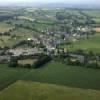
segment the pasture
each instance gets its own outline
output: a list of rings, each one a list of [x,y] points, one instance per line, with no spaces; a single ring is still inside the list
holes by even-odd
[[[50,83],[52,84],[63,85],[73,87],[75,87],[87,89],[93,89],[100,90],[100,70],[97,69],[97,70],[87,68],[71,66],[65,65],[59,62],[52,61],[41,68],[39,69],[33,69],[29,70],[31,69],[15,68],[10,68],[6,65],[1,65],[0,68],[0,89],[5,88],[10,84],[18,80],[24,80],[36,82]]]
[[[3,22],[0,22],[0,32],[6,32],[10,30],[8,29],[12,29],[12,26]]]
[[[24,81],[20,81],[22,80],[18,81],[15,83],[11,85],[7,88],[0,92],[0,100],[74,100],[72,99],[77,100],[99,100],[100,98],[100,91],[99,91],[88,89],[75,88],[62,86],[50,84],[38,83],[39,82]]]
[[[89,39],[83,38],[85,39],[81,39],[71,43],[71,45],[69,46],[66,44],[60,46],[60,48],[66,48],[71,51],[81,50],[79,49],[86,51],[86,52],[91,51],[93,51],[95,53],[100,53],[100,45],[99,47],[100,43],[99,45],[100,41],[100,35],[99,28],[94,28],[96,32],[97,31],[98,32],[93,35],[91,35],[90,34]]]
[[[15,36],[20,38],[21,39],[25,39],[30,38],[36,33],[34,31],[22,28],[19,28],[17,29],[12,32],[11,31],[11,35],[15,35]]]
[[[24,69],[19,68],[21,69],[18,68],[16,69],[17,68],[12,69],[14,68],[10,68],[6,65],[2,65],[1,63],[0,68],[0,90],[1,90],[9,85],[19,79],[20,79],[20,77],[24,75],[26,73],[27,73],[28,70]]]
[[[11,36],[0,36],[0,47],[6,47],[4,46],[10,47],[16,43],[17,42],[16,38],[12,38]],[[20,39],[18,38],[17,36],[18,40]]]
[[[100,41],[100,33],[96,33],[95,35],[89,37],[91,38],[87,39],[80,40],[74,43],[72,48],[71,49],[73,50],[82,49],[86,51],[92,51],[96,53],[100,53],[100,43],[99,45]],[[97,29],[95,30],[99,32],[99,29]]]

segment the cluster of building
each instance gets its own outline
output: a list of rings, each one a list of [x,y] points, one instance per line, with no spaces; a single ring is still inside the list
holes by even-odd
[[[7,50],[6,50],[4,55],[0,56],[0,60],[1,62],[4,61],[9,61],[12,56],[14,57],[18,57],[22,55],[25,56],[38,54],[43,53],[45,54],[49,54],[54,53],[52,54],[57,55],[60,51],[61,52],[67,53],[67,48],[64,48],[62,51],[60,48],[58,53],[58,49],[59,45],[66,43],[70,41],[76,41],[78,37],[79,39],[80,37],[78,33],[70,34],[66,33],[68,32],[55,31],[57,32],[48,30],[42,30],[43,33],[45,32],[45,34],[41,34],[39,36],[35,37],[27,38],[27,40],[22,40],[17,42],[13,47],[14,48],[11,48]],[[19,45],[24,45],[22,44],[28,44],[35,45],[34,47],[25,49],[23,48],[20,49],[18,48],[15,47]],[[83,28],[81,29],[84,31],[87,29]],[[81,30],[79,27],[77,30]],[[42,47],[40,46],[43,45]]]

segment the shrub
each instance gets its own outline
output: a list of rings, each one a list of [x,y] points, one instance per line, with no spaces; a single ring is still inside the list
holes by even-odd
[[[41,57],[34,63],[33,67],[35,68],[38,68],[42,66],[50,61],[51,61],[51,57],[45,55]]]
[[[29,68],[30,70],[31,66],[30,64],[26,64],[22,66],[25,68]]]
[[[95,63],[87,63],[86,67],[89,68],[99,69],[99,66]]]
[[[17,67],[18,65],[18,61],[15,59],[11,59],[9,63],[9,67]]]

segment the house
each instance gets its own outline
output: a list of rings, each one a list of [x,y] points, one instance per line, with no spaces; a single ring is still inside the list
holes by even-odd
[[[9,53],[13,55],[11,56],[18,57],[22,55],[26,56],[30,55],[34,55],[40,53],[42,53],[42,51],[41,51],[36,48],[31,48],[33,49],[12,49],[8,50],[8,54]]]
[[[83,55],[71,54],[70,53],[70,57],[72,62],[77,61],[81,62],[79,63],[84,63],[85,57]]]

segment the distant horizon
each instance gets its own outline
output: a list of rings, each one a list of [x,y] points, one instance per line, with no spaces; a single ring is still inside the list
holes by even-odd
[[[31,0],[13,0],[15,1],[10,0],[6,0],[4,1],[0,1],[0,7],[7,6],[11,7],[18,6],[24,6],[25,8],[25,6],[40,7],[68,7],[75,8],[73,7],[78,8],[100,8],[100,0],[73,0],[68,1],[64,0],[54,0],[56,1],[52,0],[48,1],[49,0],[39,0],[35,1]],[[91,1],[91,3],[89,2]],[[51,4],[53,5],[50,5]]]
[[[37,3],[41,3],[39,4],[44,3],[59,3],[72,4],[88,4],[89,5],[93,4],[97,5],[95,4],[99,5],[98,4],[100,5],[100,0],[68,0],[70,1],[64,0],[35,0],[37,1],[33,0],[6,0],[2,1],[0,0],[0,4],[8,4],[17,3],[15,4],[20,3],[35,3],[33,4]]]

